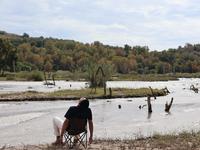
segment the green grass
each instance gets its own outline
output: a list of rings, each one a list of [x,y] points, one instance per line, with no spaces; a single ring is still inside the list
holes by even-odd
[[[165,81],[174,80],[178,80],[178,78],[200,78],[200,73],[178,73],[174,74],[141,74],[143,75],[137,74],[118,74],[113,76],[112,79],[113,80],[118,80],[118,81],[122,80],[139,81]]]
[[[111,79],[114,80],[120,80],[118,81],[123,80],[138,81],[166,81],[173,80],[177,80],[179,79],[175,76],[170,74],[142,74],[144,75],[136,74],[121,74],[116,76],[115,76]]]
[[[200,73],[178,73],[174,74],[116,74],[112,76],[110,80],[117,81],[161,81],[178,80],[178,78],[200,78]],[[2,77],[0,77],[0,80],[13,80],[22,81],[31,80],[33,81],[39,79],[40,80],[44,79],[42,71],[34,71],[30,72],[24,71],[20,71],[22,72],[13,73],[9,72],[5,72],[5,75]],[[73,73],[68,71],[60,71],[62,70],[51,73],[55,75],[55,79],[58,80],[64,80],[85,81],[86,79],[87,73],[85,72],[81,72],[77,71]]]

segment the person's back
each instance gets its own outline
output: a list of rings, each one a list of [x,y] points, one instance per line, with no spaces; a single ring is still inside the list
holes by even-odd
[[[53,120],[54,124],[54,129],[55,135],[57,136],[56,142],[53,143],[59,143],[60,141],[62,142],[63,135],[66,130],[70,129],[74,128],[73,129],[77,128],[72,124],[74,123],[70,123],[70,119],[71,120],[77,119],[84,120],[83,125],[85,124],[86,127],[87,122],[88,120],[90,134],[89,141],[90,144],[92,142],[93,132],[93,128],[92,113],[91,109],[89,107],[89,101],[87,99],[83,98],[81,98],[79,102],[78,106],[73,106],[69,108],[65,115],[65,120],[62,124],[62,129],[60,126],[61,123],[55,123],[59,121],[58,120],[57,118]],[[55,131],[59,131],[57,132],[55,132]],[[61,128],[61,133],[60,131]],[[61,122],[60,120],[59,122]],[[79,124],[80,126],[80,123]]]
[[[77,118],[84,119],[88,120],[86,119],[90,120],[92,119],[92,115],[91,110],[90,108],[86,108],[84,109],[78,106],[71,106],[67,112],[66,111],[65,118],[71,119],[72,118]]]
[[[82,109],[78,106],[72,106],[72,108],[71,106],[65,115],[65,118],[69,119],[69,121],[68,128],[66,129],[69,133],[70,134],[78,134],[85,131],[86,130],[87,120],[92,120],[92,114],[90,108]]]

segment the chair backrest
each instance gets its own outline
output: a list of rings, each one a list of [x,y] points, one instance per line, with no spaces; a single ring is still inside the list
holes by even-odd
[[[67,129],[68,134],[71,135],[77,135],[81,133],[86,131],[87,129],[86,124],[87,126],[87,119],[73,118],[69,120],[69,127]]]

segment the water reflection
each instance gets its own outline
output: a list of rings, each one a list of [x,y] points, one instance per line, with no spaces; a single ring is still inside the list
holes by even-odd
[[[147,119],[151,119],[152,113],[147,112],[149,113],[148,114]]]

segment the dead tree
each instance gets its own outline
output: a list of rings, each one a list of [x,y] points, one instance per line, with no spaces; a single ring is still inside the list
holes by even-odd
[[[109,97],[112,97],[112,90],[113,89],[109,88]]]
[[[48,85],[48,84],[45,71],[44,70],[44,75],[45,83],[43,84],[47,85]]]
[[[52,76],[53,84],[55,87],[55,81],[54,74]]]
[[[173,102],[173,98],[172,96],[170,103],[168,105],[168,102],[166,102],[165,107],[165,112],[169,112]]]
[[[148,111],[148,113],[152,113],[152,108],[151,101],[151,97],[149,95],[147,98]]]
[[[54,75],[51,75],[51,73],[48,74],[48,78],[47,79],[46,74],[44,70],[44,77],[45,81],[44,86],[45,84],[48,88],[49,85],[51,85],[55,86],[55,82]],[[52,77],[52,81],[54,82],[47,81],[50,80],[51,80],[51,79],[48,79]]]
[[[96,89],[98,85],[97,82],[97,76],[99,73],[100,72],[101,72],[102,78],[103,82],[102,80],[104,91],[104,95],[106,95],[106,86],[105,75],[103,70],[101,66],[97,69],[97,70],[95,74],[93,83],[92,88],[90,93],[92,93],[92,92],[94,88],[95,92],[96,94]]]

